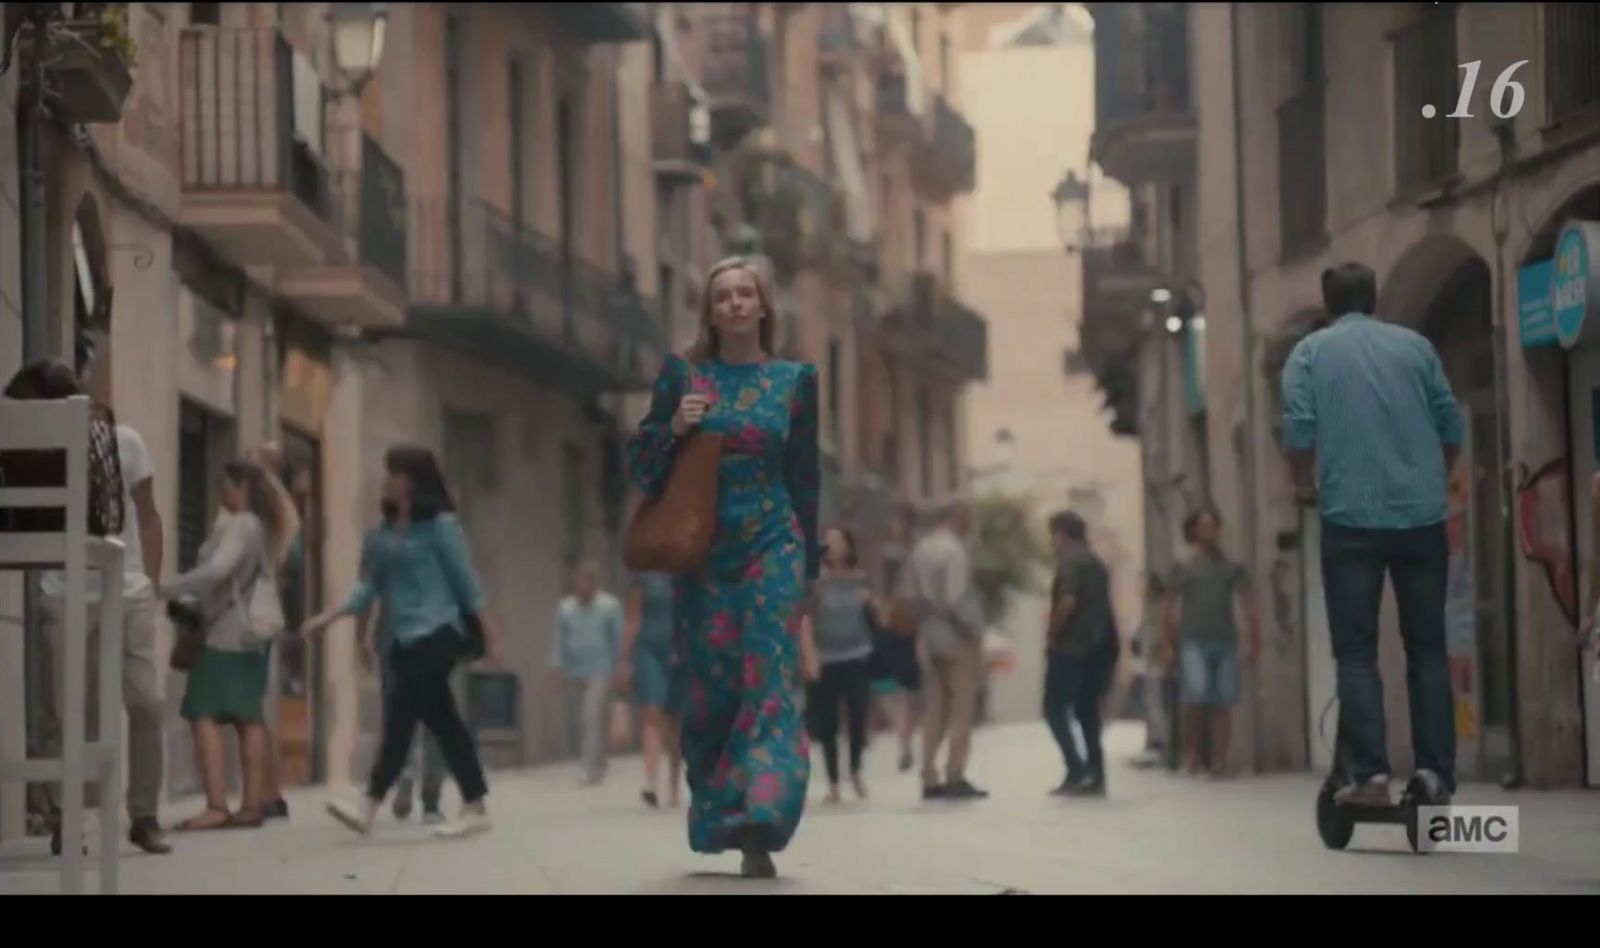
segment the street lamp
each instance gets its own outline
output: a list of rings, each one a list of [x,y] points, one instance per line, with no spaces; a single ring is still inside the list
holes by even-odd
[[[1086,179],[1080,179],[1074,170],[1068,170],[1063,178],[1052,191],[1051,198],[1056,208],[1058,232],[1068,254],[1083,249],[1074,243],[1071,234],[1072,228],[1068,218],[1068,210],[1072,205],[1081,203],[1084,209],[1080,232],[1086,243],[1089,229],[1088,218],[1089,184]]]
[[[359,95],[362,89],[375,73],[381,60],[384,48],[387,14],[382,3],[348,2],[330,3],[327,17],[331,30],[334,62],[353,94]]]

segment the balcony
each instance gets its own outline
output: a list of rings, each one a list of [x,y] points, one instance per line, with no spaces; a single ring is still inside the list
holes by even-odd
[[[414,200],[412,214],[410,327],[420,337],[581,398],[648,387],[659,369],[667,345],[659,306],[639,296],[615,277],[576,256],[569,247],[526,226],[499,209],[478,200],[457,207],[443,198]]]
[[[1125,437],[1138,434],[1138,351],[1145,332],[1145,313],[1150,305],[1150,291],[1160,285],[1159,273],[1147,262],[1136,238],[1125,229],[1109,228],[1091,232],[1082,251],[1083,275],[1083,315],[1080,331],[1080,365],[1094,375],[1113,414],[1111,432]],[[1079,365],[1069,364],[1065,367],[1069,373]]]
[[[985,380],[988,376],[987,324],[983,317],[963,304],[942,287],[934,275],[924,271],[914,275],[880,325],[880,335],[886,347],[953,381],[969,382]]]
[[[771,99],[767,39],[762,35],[744,4],[705,4],[715,8],[703,13],[701,22],[708,40],[701,83],[710,99],[713,138],[724,148],[733,146],[752,129],[767,124],[771,111]]]
[[[914,157],[913,168],[916,186],[938,200],[946,200],[959,193],[970,193],[975,187],[976,140],[973,128],[942,96],[935,96],[926,134]]]
[[[1195,164],[1196,120],[1190,96],[1187,7],[1182,4],[1139,4],[1097,3],[1089,5],[1095,20],[1096,117],[1090,157],[1109,175],[1127,185],[1180,180],[1192,173]]]
[[[344,192],[357,195],[349,217],[357,253],[355,260],[321,267],[301,267],[281,272],[277,287],[286,297],[305,310],[334,323],[373,328],[397,328],[406,320],[406,267],[408,215],[404,171],[366,134],[360,136],[359,173],[351,175]]]
[[[760,247],[750,248],[771,258],[779,282],[786,284],[803,268],[825,269],[849,264],[849,246],[840,232],[844,214],[839,193],[823,180],[785,157],[765,155],[750,158],[740,181],[740,197],[743,220],[759,235]]]
[[[571,2],[539,4],[541,8],[580,45],[591,45],[632,42],[651,38],[651,29],[643,3]]]
[[[1145,259],[1140,245],[1125,229],[1105,228],[1094,232],[1082,252],[1083,286],[1083,318],[1080,334],[1081,351],[1091,370],[1098,373],[1109,356],[1131,350],[1142,336],[1144,315],[1150,304],[1151,291],[1161,284],[1159,273]]]
[[[181,117],[182,196],[178,222],[236,265],[291,268],[322,265],[343,258],[340,197],[320,153],[326,126],[321,111],[326,91],[304,78],[297,93],[296,75],[315,76],[306,65],[296,69],[297,54],[277,30],[235,30],[193,26],[180,34],[179,108]]]
[[[887,68],[878,74],[876,81],[876,101],[878,126],[883,136],[891,141],[903,142],[916,140],[921,133],[921,124],[911,110],[908,80],[904,73]]]
[[[686,83],[679,81],[653,83],[651,91],[652,153],[655,173],[665,181],[681,183],[700,183],[712,159],[709,141],[696,141],[694,122],[695,103]]]

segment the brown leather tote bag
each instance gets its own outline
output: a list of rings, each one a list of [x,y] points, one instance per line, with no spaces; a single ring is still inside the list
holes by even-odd
[[[713,542],[723,443],[722,435],[698,431],[690,434],[678,448],[664,489],[658,498],[646,497],[635,511],[625,536],[623,562],[630,570],[680,575],[695,572],[704,564]]]

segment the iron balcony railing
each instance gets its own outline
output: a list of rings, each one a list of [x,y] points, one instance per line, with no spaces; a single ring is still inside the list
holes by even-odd
[[[953,106],[941,95],[934,98],[930,133],[924,148],[925,155],[936,172],[939,179],[950,191],[969,191],[975,184],[976,138],[973,128]]]
[[[658,305],[626,287],[620,279],[579,256],[574,250],[483,201],[454,202],[441,198],[416,198],[411,215],[411,304],[432,308],[478,309],[521,324],[542,337],[568,345],[610,365],[621,365],[627,343],[659,351],[666,345]]]
[[[849,248],[839,232],[842,216],[838,191],[818,176],[786,159],[774,158],[754,161],[749,165],[742,183],[741,198],[743,218],[760,234],[762,252],[772,260],[782,280],[805,265],[823,266],[835,261],[846,262]]]
[[[326,91],[320,87],[296,90],[295,50],[277,29],[241,30],[205,26],[185,28],[180,35],[180,86],[182,186],[189,191],[280,190],[290,193],[323,220],[339,228],[342,202],[319,146],[325,147],[327,124],[325,114]]]
[[[1458,96],[1456,18],[1454,6],[1427,9],[1419,20],[1393,33],[1395,92],[1395,152],[1397,184],[1402,192],[1412,192],[1440,185],[1457,173],[1459,122],[1443,118],[1443,110],[1452,108]],[[1433,105],[1438,117],[1426,118],[1421,111],[1425,105]]]
[[[1319,85],[1311,87],[1287,101],[1280,107],[1278,117],[1281,250],[1284,256],[1291,256],[1318,245],[1326,235],[1326,159],[1323,88]]]
[[[1593,3],[1544,3],[1544,49],[1549,120],[1554,123],[1588,112],[1600,111],[1600,6]]]
[[[963,304],[945,289],[934,274],[923,270],[912,276],[907,297],[889,328],[906,338],[917,352],[952,367],[968,380],[980,380],[988,377],[988,346],[987,323],[978,313]]]
[[[1091,6],[1094,18],[1096,130],[1102,132],[1118,122],[1158,115],[1180,115],[1191,111],[1188,12],[1185,4],[1127,3],[1098,3]]]
[[[712,109],[742,112],[762,122],[770,112],[770,85],[767,41],[744,3],[704,4],[701,22],[707,38],[706,49],[701,85],[712,100]]]
[[[357,240],[360,259],[388,276],[399,286],[405,286],[407,279],[408,213],[404,171],[371,137],[363,133],[361,137],[361,164],[359,216]]]

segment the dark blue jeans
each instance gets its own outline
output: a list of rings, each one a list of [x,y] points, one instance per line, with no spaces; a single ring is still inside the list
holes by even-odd
[[[1052,651],[1048,654],[1043,714],[1066,763],[1068,780],[1103,779],[1105,774],[1101,736],[1100,700],[1109,681],[1110,663],[1102,653],[1079,658]],[[1086,755],[1079,753],[1071,729],[1072,719],[1077,720],[1084,737]]]
[[[1382,685],[1378,669],[1379,616],[1386,573],[1393,580],[1407,663],[1407,685],[1413,747],[1418,768],[1432,771],[1454,792],[1456,743],[1453,700],[1447,656],[1444,615],[1449,552],[1444,524],[1409,530],[1356,529],[1323,522],[1321,546],[1323,582],[1337,671],[1337,690],[1340,706],[1338,755],[1347,776],[1360,780],[1389,773]]]

